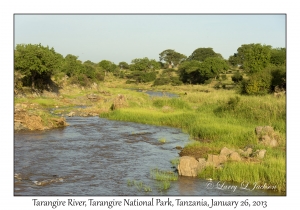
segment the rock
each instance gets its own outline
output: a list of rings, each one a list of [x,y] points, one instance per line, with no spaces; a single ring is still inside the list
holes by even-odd
[[[274,139],[273,140],[270,136],[266,135],[264,135],[259,139],[261,142],[261,143],[267,146],[274,147],[278,146],[278,142]]]
[[[278,146],[278,142],[274,139],[272,139],[269,145],[271,147],[277,147]]]
[[[71,117],[75,116],[75,112],[71,112],[66,116]]]
[[[199,163],[195,158],[188,156],[181,156],[179,160],[178,171],[179,175],[184,176],[189,176],[193,177],[197,176],[198,171]]]
[[[245,157],[249,157],[252,153],[252,148],[247,148],[247,150],[245,151],[240,149],[239,148],[237,152],[241,155]]]
[[[273,133],[274,131],[274,129],[270,126],[259,126],[255,128],[256,135],[263,135],[268,134],[266,135]]]
[[[183,148],[180,146],[179,146],[174,147],[178,150],[182,150]]]
[[[263,143],[261,144],[272,147],[275,147],[279,145],[277,139],[278,139],[278,135],[271,126],[259,126],[255,128],[255,131],[258,138],[259,143]]]
[[[209,154],[208,157],[207,162],[207,166],[211,165],[215,167],[216,167],[222,163],[226,162],[227,161],[227,157],[224,155],[213,155]]]
[[[252,154],[253,150],[252,148],[247,148],[246,152],[247,156],[250,156]]]
[[[15,121],[14,124],[14,130],[18,131],[22,130],[26,130],[27,129],[21,122],[17,121]]]
[[[88,95],[87,96],[87,97],[89,100],[94,102],[99,100],[100,98],[98,95],[94,94],[90,94]]]
[[[230,159],[233,161],[241,161],[241,158],[239,154],[237,153],[239,152],[234,152],[230,154]]]
[[[232,152],[233,154],[233,150],[231,150],[226,147],[224,147],[223,149],[222,147],[222,151],[221,149],[220,155],[223,155],[227,156],[231,154]]]
[[[264,148],[263,150],[259,150],[257,156],[259,159],[263,159],[266,153],[266,151]]]
[[[199,158],[198,161],[198,168],[197,166],[198,173],[203,170],[206,166],[207,163],[206,162],[205,158]]]
[[[67,124],[65,118],[62,117],[57,119],[55,118],[53,118],[53,120],[55,123],[57,127],[64,127],[69,125]]]

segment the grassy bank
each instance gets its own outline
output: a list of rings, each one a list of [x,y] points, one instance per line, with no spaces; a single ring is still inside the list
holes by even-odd
[[[200,91],[206,88],[202,86],[193,86],[186,95],[181,94],[180,98],[156,98],[144,97],[143,93],[135,93],[135,97],[131,96],[131,92],[127,97],[130,105],[121,109],[100,114],[100,116],[115,120],[129,121],[147,124],[169,126],[179,128],[190,135],[193,140],[184,148],[192,150],[200,150],[204,148],[210,148],[210,152],[218,154],[223,146],[236,149],[251,146],[255,152],[256,149],[266,149],[267,153],[266,157],[263,161],[257,162],[245,163],[227,162],[222,169],[218,169],[208,168],[198,176],[202,178],[210,178],[227,181],[246,182],[252,183],[273,185],[280,191],[285,191],[286,175],[286,167],[285,163],[286,157],[285,149],[286,143],[286,105],[285,98],[276,98],[272,95],[262,96],[244,96],[238,95],[232,90],[214,90],[210,88],[208,92]],[[266,126],[271,125],[279,135],[279,147],[275,148],[269,148],[257,143],[257,138],[254,131],[256,126]],[[165,87],[170,91],[180,93],[186,90],[184,86],[172,90],[172,87]]]
[[[46,127],[53,124],[53,115],[48,113],[50,109],[55,108],[54,114],[61,114],[65,116],[70,112],[87,113],[96,113],[103,117],[115,120],[136,122],[146,124],[176,127],[189,134],[192,140],[183,148],[187,154],[197,154],[204,158],[209,154],[218,154],[223,147],[236,149],[248,147],[252,147],[254,151],[258,149],[267,149],[266,158],[262,161],[245,163],[227,162],[222,169],[208,168],[199,174],[199,178],[209,178],[226,181],[244,182],[273,185],[280,191],[285,191],[286,183],[286,97],[277,98],[272,95],[260,96],[247,96],[239,95],[233,90],[216,90],[208,85],[191,85],[150,87],[147,83],[137,87],[143,89],[161,90],[179,94],[179,98],[151,97],[142,92],[137,92],[130,89],[138,86],[127,85],[121,80],[101,84],[96,88],[83,89],[79,87],[67,86],[60,90],[60,94],[54,97],[45,95],[37,97],[28,95],[24,98],[15,98],[15,108],[19,107],[27,113],[39,116]],[[258,126],[267,126],[272,126],[279,136],[279,146],[275,148],[268,148],[258,143],[254,130]],[[113,111],[111,109],[115,99],[120,93],[126,97],[126,105]],[[87,94],[95,94],[99,96],[99,101],[91,101],[87,99]],[[85,109],[77,107],[85,105]]]

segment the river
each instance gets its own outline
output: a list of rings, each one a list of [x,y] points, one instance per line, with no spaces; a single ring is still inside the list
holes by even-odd
[[[73,117],[67,119],[69,126],[65,128],[56,129],[45,131],[26,131],[16,132],[14,138],[14,171],[15,175],[14,190],[14,195],[51,195],[60,196],[64,195],[83,196],[101,196],[169,195],[202,195],[281,195],[273,191],[240,189],[238,183],[222,183],[215,181],[210,182],[196,178],[181,177],[176,181],[172,181],[170,189],[163,191],[159,190],[157,181],[150,177],[150,169],[175,170],[170,161],[178,157],[176,146],[184,146],[189,140],[189,136],[174,128],[158,126],[153,126],[128,122],[114,121],[96,117]],[[128,180],[133,180],[141,182],[150,187],[152,191],[146,192],[134,186],[128,186]],[[221,183],[232,187],[227,189],[221,189]],[[160,138],[166,138],[166,143],[159,142]],[[235,190],[232,186],[238,186]]]

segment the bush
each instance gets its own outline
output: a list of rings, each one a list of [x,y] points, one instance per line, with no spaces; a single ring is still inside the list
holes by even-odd
[[[237,83],[243,80],[243,76],[238,72],[237,72],[231,77],[233,82],[236,83]]]
[[[222,80],[226,80],[227,78],[226,74],[222,74],[224,75],[221,75]]]
[[[271,92],[271,88],[272,76],[271,72],[269,69],[265,69],[265,70],[255,73],[250,76],[249,80],[242,80],[240,91],[242,94],[255,95],[263,95],[267,94]]]
[[[227,103],[226,108],[227,106],[227,110],[228,109],[234,110],[237,106],[240,101],[240,97],[236,96],[237,97],[231,97]]]
[[[172,81],[168,78],[164,77],[162,78],[158,78],[154,81],[153,86],[166,85],[170,83]]]
[[[172,77],[171,80],[171,85],[174,86],[178,86],[183,84],[183,82],[178,79],[180,78],[176,77]]]
[[[156,78],[156,72],[148,72],[150,73],[145,73],[141,74],[141,81],[145,83],[148,82],[154,81]]]
[[[77,84],[81,86],[86,87],[91,85],[91,81],[86,75],[82,74],[77,74],[79,75],[75,75],[71,77],[69,81],[70,81],[71,84]]]

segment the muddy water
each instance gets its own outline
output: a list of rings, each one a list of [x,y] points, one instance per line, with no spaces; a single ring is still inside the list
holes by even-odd
[[[150,178],[150,170],[156,168],[163,170],[174,170],[170,161],[179,156],[175,146],[184,146],[188,140],[188,135],[183,133],[178,129],[125,122],[113,121],[96,117],[74,117],[68,119],[69,127],[49,131],[21,132],[15,133],[14,164],[15,176],[14,195],[69,195],[78,196],[82,195],[99,196],[109,195],[113,196],[138,195],[281,195],[272,191],[239,189],[240,184],[226,183],[221,190],[221,183],[211,182],[195,178],[179,177],[179,181],[171,182],[171,188],[163,192],[157,188],[158,182]],[[140,190],[136,187],[127,185],[128,180],[141,181],[152,189],[151,193]],[[166,143],[160,143],[159,138],[166,138]],[[226,185],[231,186],[231,189],[224,189]],[[232,188],[238,186],[236,190]]]

